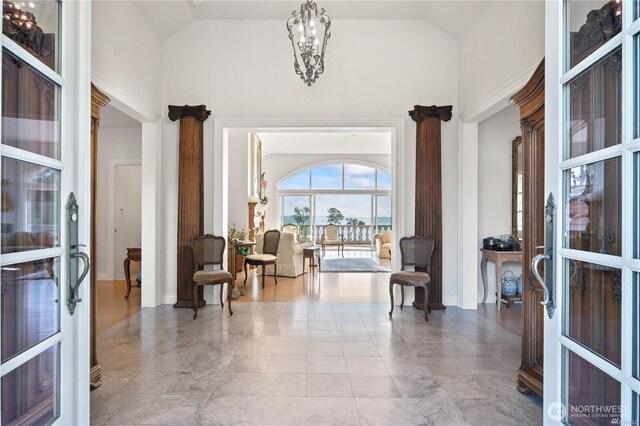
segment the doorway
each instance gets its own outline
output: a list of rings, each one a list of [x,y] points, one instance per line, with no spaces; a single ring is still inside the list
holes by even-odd
[[[391,218],[404,209],[402,202],[403,194],[396,196],[397,188],[404,185],[403,176],[392,179],[399,153],[403,149],[397,141],[398,127],[319,127],[311,125],[307,127],[270,127],[257,123],[255,127],[231,127],[224,129],[224,150],[229,164],[248,164],[251,150],[251,139],[248,135],[257,134],[263,142],[262,147],[264,158],[261,171],[266,172],[268,207],[264,215],[264,229],[278,229],[290,222],[295,223],[295,212],[291,204],[282,201],[303,199],[308,200],[309,220],[301,225],[302,232],[300,236],[308,243],[320,242],[322,223],[330,206],[323,206],[322,200],[330,199],[337,200],[336,189],[354,197],[363,197],[363,190],[353,187],[352,164],[356,164],[359,172],[370,172],[372,182],[362,214],[352,213],[350,202],[336,208],[344,207],[342,226],[347,226],[346,219],[359,219],[356,228],[369,226],[368,233],[345,232],[353,241],[353,246],[346,249],[344,254],[356,258],[367,258],[375,263],[379,262],[373,239],[375,226],[391,228]],[[225,227],[245,228],[249,225],[246,212],[248,194],[233,188],[250,188],[252,182],[247,181],[247,171],[230,170],[225,190],[228,195],[228,205],[223,216],[226,220]],[[386,158],[382,163],[364,158],[373,151],[371,143],[368,150],[359,153],[342,151],[332,155],[331,143],[327,141],[308,145],[319,152],[296,152],[296,145],[304,147],[324,133],[345,139],[336,146],[348,149],[350,144],[355,150],[357,139],[368,134],[387,136],[386,152],[379,155]],[[323,178],[320,174],[331,168],[341,169],[333,180],[343,182],[334,188],[330,177],[324,176],[325,188],[306,188],[307,195],[302,188],[289,188],[286,192],[283,182],[305,168],[311,182],[315,170],[319,179]],[[363,297],[363,301],[388,302],[388,280],[378,281],[369,278],[366,284],[376,288]],[[278,278],[278,289],[279,297],[271,300],[279,300],[287,294],[282,283],[302,281],[311,283],[308,258],[304,267],[304,276],[301,270],[293,276]],[[232,148],[243,147],[244,153],[235,159]],[[326,252],[326,258],[335,258],[337,251],[333,248],[329,248]],[[339,301],[347,301],[355,295],[344,291]],[[376,274],[348,274],[359,280]],[[392,261],[383,258],[387,270],[392,269]],[[271,136],[281,136],[278,141],[271,145]],[[241,271],[238,275],[239,285],[245,278]],[[317,285],[320,275],[316,270],[314,279]],[[322,212],[314,212],[321,203],[323,207]],[[380,179],[381,191],[374,183]],[[331,293],[327,291],[322,297],[331,297]],[[312,232],[312,227],[319,227],[319,231]],[[393,232],[399,231],[394,222]],[[308,290],[304,297],[311,296]],[[319,192],[310,195],[309,191]],[[254,275],[250,272],[249,279]]]
[[[141,248],[142,166],[142,124],[109,104],[101,109],[101,117],[97,148],[96,195],[96,252],[97,282],[96,331],[99,333],[138,312],[141,307],[141,288],[138,284],[141,280],[140,261],[131,262],[129,281],[132,285],[129,297],[124,297],[129,293],[123,265],[128,253],[128,248]]]

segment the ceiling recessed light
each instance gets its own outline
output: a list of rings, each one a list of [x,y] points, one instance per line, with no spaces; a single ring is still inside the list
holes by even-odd
[[[285,142],[284,146],[285,144],[285,146],[289,146],[289,142]]]
[[[351,146],[351,142],[347,142],[347,146]]]

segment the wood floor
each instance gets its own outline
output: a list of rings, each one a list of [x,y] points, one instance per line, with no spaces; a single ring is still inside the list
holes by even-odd
[[[97,332],[99,333],[124,320],[139,312],[141,308],[141,289],[133,287],[129,299],[124,298],[126,291],[126,282],[123,280],[115,281],[97,281],[97,300],[96,323]]]
[[[294,278],[278,277],[278,285],[276,286],[272,277],[265,277],[265,289],[261,289],[261,278],[256,275],[257,269],[249,271],[249,278],[246,285],[247,293],[232,303],[245,302],[277,301],[284,302],[318,302],[383,302],[389,300],[388,285],[389,273],[320,273],[316,270],[314,274],[309,273],[308,263],[305,267],[306,274]],[[379,261],[371,252],[361,251],[347,252],[344,257],[370,258]],[[244,273],[239,273],[235,285],[243,286]],[[388,259],[383,259],[378,262],[389,269],[390,263]],[[327,253],[325,259],[338,257],[333,253]]]

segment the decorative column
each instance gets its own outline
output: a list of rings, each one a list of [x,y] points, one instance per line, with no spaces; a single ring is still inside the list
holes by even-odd
[[[416,140],[416,169],[415,200],[415,234],[434,239],[435,246],[431,264],[431,280],[429,300],[431,309],[442,310],[446,308],[442,302],[442,199],[441,160],[441,121],[449,121],[452,117],[452,106],[424,106],[416,105],[409,115],[417,123]],[[424,309],[424,290],[416,288],[413,306],[419,309]]]
[[[110,99],[92,84],[91,87],[91,142],[90,153],[91,157],[90,196],[90,258],[93,263],[94,267],[90,275],[90,290],[91,294],[90,301],[90,386],[94,389],[98,387],[102,384],[101,373],[101,368],[97,359],[96,338],[96,325],[97,289],[96,284],[97,266],[96,219],[97,214],[96,205],[97,177],[97,159],[99,126],[101,109],[109,103]]]
[[[177,301],[173,308],[194,308],[193,291],[193,282],[194,264],[190,244],[192,239],[202,235],[204,226],[203,219],[203,122],[210,116],[211,111],[207,110],[205,105],[191,106],[175,106],[169,105],[169,119],[173,121],[180,119],[178,187],[177,244]],[[203,290],[201,285],[198,291],[198,307],[204,306]]]

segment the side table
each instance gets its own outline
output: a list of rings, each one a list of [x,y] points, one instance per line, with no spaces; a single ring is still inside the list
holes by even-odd
[[[127,286],[127,292],[124,299],[127,299],[130,295],[131,289],[132,287],[130,275],[130,262],[133,261],[141,262],[141,248],[137,248],[127,248],[127,256],[124,261],[124,268],[125,278]],[[141,287],[141,284],[134,286],[137,287]]]
[[[316,265],[319,269],[320,267],[321,258],[320,253],[320,246],[312,246],[303,248],[303,276],[305,272],[305,267],[306,259],[309,259],[309,268],[312,275],[314,275]],[[318,263],[315,263],[316,259]]]
[[[483,303],[486,303],[488,289],[487,274],[487,263],[489,260],[495,263],[497,295],[497,310],[500,310],[502,297],[501,287],[502,267],[503,263],[510,262],[522,263],[522,251],[500,251],[481,249],[482,253],[481,269],[483,284],[483,288],[484,292],[483,297]],[[508,307],[510,307],[512,300],[507,299]]]

